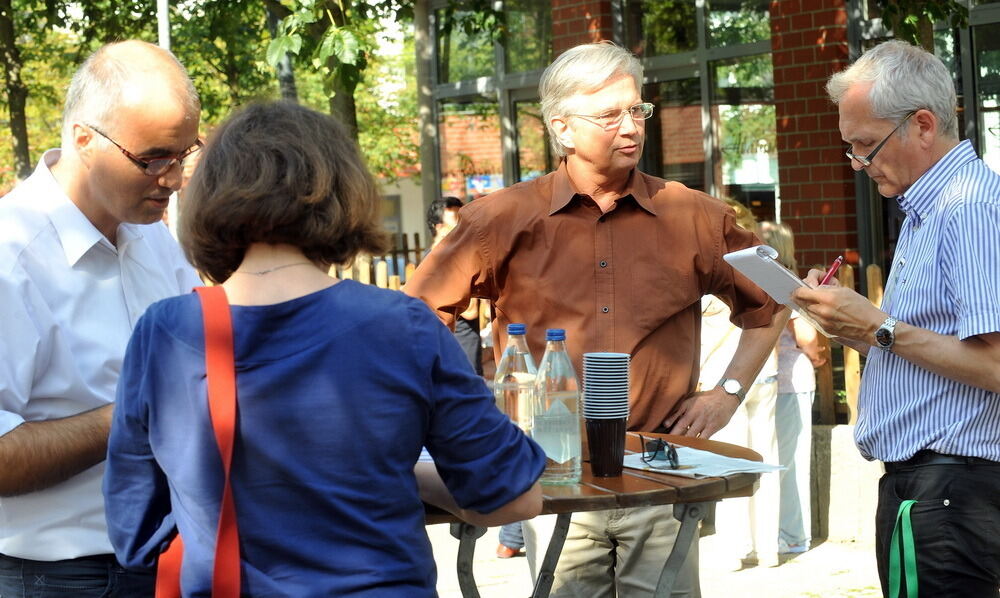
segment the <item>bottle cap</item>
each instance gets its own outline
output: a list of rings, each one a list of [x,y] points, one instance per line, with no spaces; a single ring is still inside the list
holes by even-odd
[[[507,331],[508,335],[513,334],[526,334],[526,328],[525,324],[519,323],[512,323],[507,325]]]
[[[546,334],[546,341],[564,341],[566,337],[565,330],[563,329],[547,329]]]

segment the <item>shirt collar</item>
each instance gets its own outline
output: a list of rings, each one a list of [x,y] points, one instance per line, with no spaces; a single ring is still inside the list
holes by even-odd
[[[577,191],[568,175],[566,164],[566,160],[562,160],[554,176],[549,215],[552,215],[566,207],[575,196],[584,194]],[[656,212],[646,187],[642,181],[642,176],[637,169],[633,169],[630,175],[629,181],[622,198],[630,196],[635,199],[636,203],[646,211],[655,216]]]
[[[897,197],[900,207],[908,216],[919,222],[925,220],[934,209],[936,200],[941,190],[959,169],[969,162],[975,160],[977,156],[970,140],[966,139],[947,152],[943,157],[915,181],[905,193]]]
[[[142,236],[132,224],[121,224],[118,229],[118,249],[113,245],[87,218],[65,193],[51,172],[50,167],[57,162],[62,150],[54,149],[46,152],[40,160],[32,177],[39,186],[39,197],[50,198],[42,204],[56,232],[68,264],[72,267],[89,251],[96,245],[100,244],[111,251],[117,253],[122,250],[131,241]]]

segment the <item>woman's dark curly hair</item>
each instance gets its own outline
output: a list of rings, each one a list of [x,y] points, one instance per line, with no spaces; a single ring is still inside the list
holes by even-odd
[[[388,249],[388,238],[380,223],[381,197],[353,139],[336,119],[288,101],[254,103],[237,112],[214,132],[184,195],[179,226],[181,243],[190,262],[216,284],[226,280],[239,267],[249,246],[254,243],[289,244],[300,248],[308,259],[323,265],[348,264],[358,253],[381,254]]]

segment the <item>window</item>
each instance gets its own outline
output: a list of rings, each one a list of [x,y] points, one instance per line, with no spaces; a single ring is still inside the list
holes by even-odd
[[[630,0],[625,4],[624,16],[627,47],[639,57],[663,55],[695,50],[698,43],[696,20],[696,3],[689,0]]]
[[[705,154],[701,111],[700,80],[696,77],[650,84],[646,86],[642,97],[658,106],[653,116],[646,124],[646,144],[644,150],[650,173],[671,180],[676,180],[694,189],[705,190]]]
[[[504,47],[506,71],[510,73],[544,69],[552,60],[552,9],[550,0],[505,0],[503,14],[505,20],[506,32]]]
[[[517,135],[518,167],[517,180],[522,181],[530,180],[553,170],[555,166],[555,158],[550,146],[549,137],[541,115],[540,102],[517,102],[515,108]]]
[[[437,46],[438,83],[455,82],[494,75],[495,57],[492,39],[489,31],[471,31],[465,26],[471,23],[472,13],[445,8],[435,11],[435,23]]]
[[[979,127],[978,147],[984,161],[996,172],[1000,172],[1000,23],[993,23],[973,28],[973,39],[977,70],[975,77],[976,96],[978,101]]]
[[[770,40],[770,15],[769,10],[770,0],[706,0],[707,16],[706,20],[708,45],[712,47],[726,46]]]
[[[777,167],[776,121],[773,93],[772,65],[770,54],[760,55],[712,63],[713,87],[712,117],[714,130],[713,162],[716,194],[737,200],[751,209],[758,220],[773,220],[775,216],[775,199],[778,176]]]
[[[456,102],[441,102],[439,112],[439,128],[442,195],[453,195],[466,200],[474,199],[503,187],[500,123],[497,103],[484,98],[478,98],[472,101]]]

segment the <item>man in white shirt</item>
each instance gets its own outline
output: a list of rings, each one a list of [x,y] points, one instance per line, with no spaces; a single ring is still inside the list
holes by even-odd
[[[60,150],[46,151],[33,174],[0,201],[0,414],[0,597],[153,596],[152,573],[125,571],[116,562],[107,536],[101,483],[116,384],[127,342],[137,320],[154,301],[186,292],[201,283],[161,221],[171,193],[181,185],[181,161],[198,147],[200,102],[186,71],[169,52],[137,40],[103,46],[78,69],[68,90]]]

